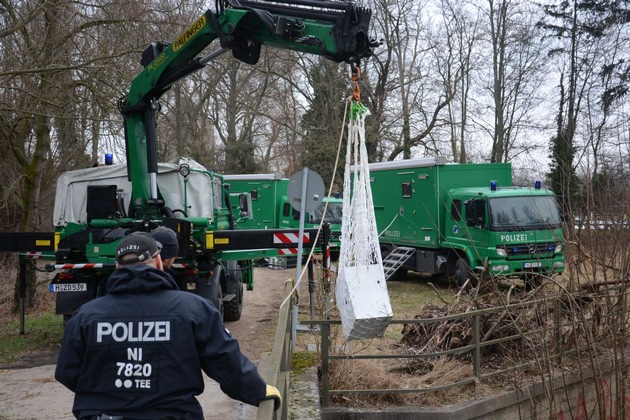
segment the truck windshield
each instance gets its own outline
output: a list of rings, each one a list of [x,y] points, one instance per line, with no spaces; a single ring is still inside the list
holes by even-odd
[[[518,230],[549,229],[561,228],[561,218],[554,196],[523,196],[521,197],[509,197],[493,198],[489,199],[490,229],[495,231]]]
[[[331,224],[342,224],[342,215],[343,203],[339,202],[329,202],[325,217],[324,218],[324,222]],[[317,224],[321,223],[325,203],[321,203],[319,207],[312,211],[310,214],[311,223]]]

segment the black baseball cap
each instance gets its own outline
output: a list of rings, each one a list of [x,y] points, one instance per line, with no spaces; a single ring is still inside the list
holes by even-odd
[[[151,235],[145,232],[134,232],[123,238],[117,246],[115,254],[116,262],[121,265],[127,265],[146,261],[154,257],[159,253],[162,247],[162,244],[154,239]],[[137,255],[135,258],[123,258],[131,254]]]

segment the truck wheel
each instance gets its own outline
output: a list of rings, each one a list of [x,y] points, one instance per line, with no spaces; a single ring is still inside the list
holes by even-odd
[[[391,280],[398,281],[403,281],[407,280],[408,270],[409,269],[404,268],[400,268],[395,271],[391,277]]]
[[[228,261],[226,277],[226,294],[234,294],[235,296],[230,300],[224,303],[224,311],[225,315],[224,320],[228,322],[238,321],[241,317],[242,313],[243,301],[244,294],[243,287],[242,273],[240,267],[236,261]]]
[[[543,280],[543,276],[539,274],[529,274],[524,277],[524,282],[525,290],[529,291],[537,288],[541,285]]]
[[[212,277],[201,279],[198,285],[197,292],[198,295],[212,302],[219,311],[223,320],[224,314],[223,294],[221,286],[220,278],[223,272],[223,268],[219,265],[214,267],[213,273]]]
[[[470,280],[469,283],[474,288],[477,284],[477,280],[473,277],[472,272],[467,261],[463,258],[458,258],[456,262],[455,269],[455,275],[456,283],[457,287],[463,287],[467,280]]]
[[[225,316],[225,310],[224,306],[222,289],[219,284],[217,288],[216,295],[216,303],[215,304],[217,307],[221,316],[222,321],[223,320]]]

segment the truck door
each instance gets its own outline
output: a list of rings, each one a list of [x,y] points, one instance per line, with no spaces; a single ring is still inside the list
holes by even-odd
[[[292,228],[298,228],[299,226],[300,212],[292,207],[287,198],[283,197],[282,207],[282,211],[279,215],[279,228],[285,228],[283,229]]]
[[[465,218],[470,242],[474,249],[485,248],[488,246],[488,228],[487,205],[486,199],[474,198],[465,201],[464,206]],[[486,255],[485,251],[477,251],[477,254]]]

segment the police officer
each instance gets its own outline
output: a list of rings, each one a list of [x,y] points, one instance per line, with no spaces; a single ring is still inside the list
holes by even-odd
[[[72,317],[65,330],[55,374],[56,379],[75,393],[73,412],[77,419],[203,419],[203,411],[195,396],[203,393],[204,383],[201,371],[219,383],[223,392],[232,398],[257,406],[262,400],[273,399],[276,410],[280,406],[281,398],[277,388],[265,384],[252,362],[241,353],[237,342],[225,330],[219,313],[210,302],[192,293],[180,292],[171,276],[164,272],[160,254],[161,244],[145,232],[136,232],[122,239],[116,250],[116,270],[106,282],[107,295],[84,304]]]
[[[175,231],[165,226],[161,226],[151,231],[151,236],[158,242],[162,244],[162,246],[160,254],[165,271],[172,275],[171,268],[179,252],[179,245]]]

